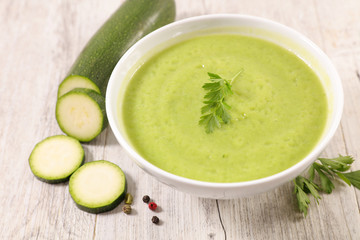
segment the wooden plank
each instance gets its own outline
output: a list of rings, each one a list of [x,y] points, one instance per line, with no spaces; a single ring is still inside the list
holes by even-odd
[[[65,74],[69,65],[81,49],[84,42],[89,38],[91,29],[86,29],[87,34],[81,40],[81,31],[74,31],[70,28],[76,24],[73,16],[83,16],[82,20],[77,22],[84,26],[84,21],[91,25],[92,21],[85,21],[87,14],[77,14],[87,9],[79,4],[75,10],[69,2],[58,1],[51,4],[46,4],[42,1],[22,2],[15,4],[11,1],[2,1],[2,19],[6,24],[1,24],[8,40],[1,47],[1,52],[10,52],[10,55],[2,55],[0,59],[1,65],[5,67],[5,71],[1,71],[1,126],[4,126],[1,132],[0,159],[2,160],[0,171],[7,174],[0,174],[1,183],[5,183],[0,193],[1,212],[0,229],[0,238],[9,239],[29,238],[50,239],[83,238],[88,239],[92,237],[96,216],[85,213],[77,209],[68,192],[67,184],[52,185],[43,183],[34,178],[27,163],[28,156],[36,142],[48,136],[61,133],[56,123],[54,115],[57,86]],[[97,149],[102,144],[102,150],[104,140],[100,137],[94,142],[94,146],[85,147],[87,154],[95,158],[99,155],[103,156],[103,151],[96,151],[90,155],[91,148]],[[80,40],[76,50],[70,47],[76,45],[76,39]],[[99,1],[93,1],[99,6]],[[99,26],[95,25],[93,31]]]
[[[357,159],[353,165],[353,170],[360,170],[359,154],[360,138],[359,139],[360,129],[359,122],[360,112],[358,103],[360,102],[360,82],[359,73],[360,37],[358,33],[360,30],[360,17],[357,9],[360,9],[360,2],[356,1],[345,4],[339,1],[329,1],[331,8],[326,4],[318,2],[318,9],[323,9],[323,11],[319,11],[319,17],[321,25],[321,31],[327,41],[324,47],[338,70],[341,78],[342,78],[345,95],[345,101],[344,112],[341,124],[347,153],[353,156]],[[351,194],[344,194],[342,189],[340,197],[342,207],[341,208],[344,213],[348,230],[353,238],[360,236],[359,228],[359,224],[354,224],[354,222],[360,221],[360,191],[352,187]],[[334,13],[333,9],[338,9]],[[353,208],[348,207],[352,204]]]

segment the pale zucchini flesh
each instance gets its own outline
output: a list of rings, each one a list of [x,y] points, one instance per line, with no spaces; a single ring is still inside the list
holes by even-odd
[[[105,99],[98,93],[90,89],[73,89],[58,99],[56,106],[56,118],[61,130],[69,136],[71,136],[82,142],[88,142],[95,138],[107,126],[107,120],[105,110]]]
[[[78,75],[70,75],[62,81],[63,82],[59,85],[58,92],[58,98],[65,94],[73,89],[78,88],[86,88],[91,89],[99,93],[100,93],[100,89],[98,87],[95,83],[86,77]]]
[[[57,183],[67,181],[72,173],[76,171],[82,164],[84,159],[84,151],[79,141],[71,137],[63,135],[55,135],[47,138],[38,143],[34,148],[30,155],[29,160],[30,169],[37,178],[45,182],[52,183]]]
[[[79,208],[90,213],[99,213],[112,210],[121,203],[125,196],[126,192],[126,180],[125,175],[119,166],[108,161],[104,160],[90,162],[85,164],[76,171],[71,177],[69,183],[69,191],[74,201]]]

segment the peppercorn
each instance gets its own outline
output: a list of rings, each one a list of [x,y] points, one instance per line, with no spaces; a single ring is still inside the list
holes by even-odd
[[[125,196],[125,204],[127,204],[131,205],[133,201],[133,196],[129,193],[128,192]]]
[[[157,206],[157,204],[153,202],[150,202],[148,206],[149,206],[149,209],[154,210],[152,211],[156,210]]]
[[[159,219],[157,216],[153,216],[152,219],[151,219],[154,224],[158,224],[160,220]]]
[[[127,204],[125,204],[122,208],[123,212],[127,214],[130,214],[132,209],[131,210],[131,206]]]
[[[143,196],[142,200],[143,198],[143,202],[148,203],[149,203],[150,199],[151,198],[147,195]]]

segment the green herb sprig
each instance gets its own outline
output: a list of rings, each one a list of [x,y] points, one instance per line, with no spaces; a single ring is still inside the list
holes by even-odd
[[[349,170],[354,160],[351,156],[344,156],[340,155],[336,158],[318,158],[318,161],[312,164],[308,172],[309,176],[308,178],[301,176],[296,177],[293,181],[295,186],[294,188],[294,192],[297,198],[299,209],[305,216],[307,215],[310,202],[309,194],[311,194],[315,199],[318,204],[321,198],[319,192],[320,191],[330,194],[335,187],[331,180],[332,179],[339,178],[341,179],[350,186],[352,185],[360,190],[360,170],[352,172],[345,173],[345,171]],[[315,182],[315,177],[316,173],[320,182],[320,183]]]
[[[202,115],[199,122],[200,125],[205,125],[205,129],[206,133],[212,133],[216,127],[220,128],[222,123],[226,124],[230,122],[231,117],[227,110],[231,108],[225,101],[225,98],[233,93],[231,88],[233,80],[242,72],[240,70],[232,79],[228,80],[225,79],[216,74],[208,72],[210,83],[206,83],[201,87],[208,91],[204,97],[204,105],[201,109],[201,113]]]

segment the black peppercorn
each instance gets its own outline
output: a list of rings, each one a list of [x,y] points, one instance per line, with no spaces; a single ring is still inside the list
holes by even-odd
[[[153,216],[152,219],[151,219],[154,224],[158,224],[159,222],[159,218],[157,216]]]
[[[149,203],[150,199],[151,198],[147,195],[143,196],[143,202],[148,203]]]

